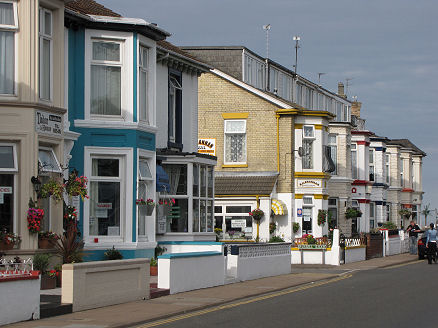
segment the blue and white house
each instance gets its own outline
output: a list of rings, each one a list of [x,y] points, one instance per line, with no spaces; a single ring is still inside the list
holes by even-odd
[[[79,213],[81,230],[85,244],[85,249],[91,251],[89,259],[101,259],[103,251],[113,246],[122,251],[125,258],[142,257],[151,257],[156,245],[154,216],[150,217],[139,215],[136,204],[136,198],[149,198],[156,199],[156,135],[158,129],[156,115],[156,42],[162,40],[170,34],[154,25],[140,19],[123,18],[109,11],[108,16],[94,15],[85,11],[76,1],[66,7],[65,19],[66,47],[68,67],[67,81],[68,89],[68,118],[70,125],[70,130],[78,135],[70,154],[69,168],[75,170],[89,178],[89,199],[81,203]]]
[[[125,258],[152,257],[158,241],[208,241],[216,239],[213,230],[214,196],[214,173],[215,157],[197,153],[198,137],[197,127],[198,117],[198,76],[210,68],[164,40],[170,34],[157,26],[141,19],[125,18],[98,4],[77,0],[66,5],[65,24],[67,63],[66,84],[68,88],[68,125],[72,139],[66,152],[69,169],[74,169],[89,179],[89,198],[79,205],[79,224],[88,254],[86,260],[100,260],[106,249],[113,247],[121,251]],[[175,203],[170,213],[164,213],[158,206],[149,217],[139,211],[135,201],[140,198],[150,198],[156,201],[174,199]]]

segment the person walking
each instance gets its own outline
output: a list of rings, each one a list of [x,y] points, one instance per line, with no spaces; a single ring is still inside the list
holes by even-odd
[[[435,263],[437,262],[437,231],[438,230],[434,229],[434,225],[432,222],[430,225],[430,230],[427,231],[427,236],[426,243],[428,262],[430,264],[432,264],[432,258]]]
[[[415,255],[417,254],[417,237],[419,232],[421,232],[421,230],[419,226],[413,221],[411,221],[406,231],[409,232],[409,242],[410,254]]]

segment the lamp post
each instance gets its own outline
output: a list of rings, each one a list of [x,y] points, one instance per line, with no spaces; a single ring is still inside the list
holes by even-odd
[[[295,42],[295,67],[294,65],[295,69],[295,73],[297,73],[297,62],[298,52],[298,48],[300,48],[299,44],[300,38],[299,36],[294,36],[293,39]]]

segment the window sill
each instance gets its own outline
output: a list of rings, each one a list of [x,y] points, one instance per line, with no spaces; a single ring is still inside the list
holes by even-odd
[[[243,168],[248,167],[248,164],[224,164],[223,163],[222,168]]]

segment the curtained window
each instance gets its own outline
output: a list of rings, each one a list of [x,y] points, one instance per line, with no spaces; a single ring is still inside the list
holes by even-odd
[[[91,82],[90,102],[91,114],[96,115],[112,115],[121,116],[121,68],[122,64],[121,49],[121,43],[117,42],[111,42],[100,40],[96,40],[92,42]]]
[[[146,200],[149,198],[154,198],[153,180],[148,160],[144,158],[140,158],[138,166],[139,173],[138,190],[138,196],[137,198]],[[147,240],[147,225],[146,214],[141,213],[139,209],[137,212],[138,218],[138,233],[139,237]]]
[[[0,94],[14,94],[15,74],[15,33],[18,28],[16,3],[8,2],[0,2]]]
[[[247,158],[246,149],[246,120],[225,120],[225,163],[246,163]]]
[[[330,156],[335,166],[335,170],[332,173],[332,175],[337,175],[337,138],[336,134],[329,134],[328,141],[328,146],[330,150]]]

